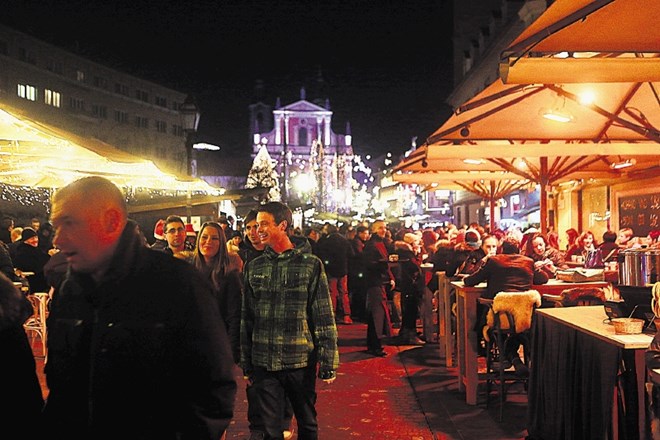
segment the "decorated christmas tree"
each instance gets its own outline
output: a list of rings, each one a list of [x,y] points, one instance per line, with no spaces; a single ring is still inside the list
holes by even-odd
[[[281,195],[279,185],[279,178],[275,168],[275,163],[271,158],[265,146],[262,146],[255,157],[251,168],[248,174],[245,188],[269,188],[268,194],[260,198],[259,202],[263,203],[271,201],[281,201]]]

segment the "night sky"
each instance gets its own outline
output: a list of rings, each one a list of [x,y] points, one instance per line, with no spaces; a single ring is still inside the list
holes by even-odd
[[[451,43],[451,5],[449,0],[346,0],[306,1],[300,0],[215,0],[161,1],[59,0],[30,1],[10,0],[3,5],[2,23],[110,66],[196,96],[202,111],[198,140],[221,145],[221,155],[249,157],[250,145],[247,106],[254,101],[254,86],[257,79],[262,79],[266,87],[266,102],[273,105],[279,96],[283,105],[296,101],[303,85],[308,91],[307,98],[311,101],[316,75],[321,71],[326,83],[326,93],[333,111],[333,130],[344,134],[346,122],[350,120],[355,151],[364,154],[390,151],[397,155],[408,149],[412,136],[417,136],[419,145],[450,116],[445,99],[452,88]]]

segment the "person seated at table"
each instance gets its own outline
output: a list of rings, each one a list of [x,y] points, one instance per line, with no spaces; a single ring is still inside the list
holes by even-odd
[[[480,233],[476,230],[472,229],[468,229],[465,233],[463,242],[460,242],[454,247],[452,260],[447,270],[447,276],[451,277],[457,275],[466,275],[472,273],[477,267],[480,260],[485,256],[485,252],[481,248],[482,243]]]
[[[544,272],[548,278],[554,278],[557,270],[563,269],[567,269],[568,267],[561,252],[555,248],[549,247],[545,236],[541,233],[537,231],[528,241],[525,250],[523,254],[534,261],[534,268]]]
[[[624,249],[630,247],[634,234],[633,230],[628,227],[619,230],[618,233],[617,243],[619,247]]]
[[[577,230],[573,228],[569,228],[566,232],[567,240],[567,247],[564,253],[564,257],[569,260],[576,251],[578,247],[576,243],[577,237],[578,239],[579,234]]]
[[[599,248],[601,252],[603,262],[608,262],[617,261],[617,257],[620,249],[619,245],[616,242],[617,238],[617,234],[612,230],[608,230],[603,233],[603,241],[600,245]]]
[[[523,292],[533,289],[533,285],[546,284],[549,278],[545,272],[535,267],[534,260],[520,253],[520,242],[514,238],[509,236],[504,238],[501,247],[502,253],[486,257],[486,262],[474,273],[466,277],[463,281],[466,286],[474,286],[485,281],[487,285],[483,298],[492,299],[500,292]],[[515,341],[507,341],[506,345],[505,359],[513,365],[517,375],[524,376],[528,374],[528,368],[519,357],[518,352],[520,344]],[[478,318],[475,330],[481,338],[481,331],[486,322],[487,308],[479,303],[477,307]]]
[[[582,257],[582,261],[584,261],[584,268],[602,268],[604,265],[601,252],[598,249],[598,245],[595,239],[594,234],[590,231],[584,231],[578,238],[576,242],[578,249],[575,254]]]
[[[556,231],[552,230],[547,233],[547,238],[548,246],[558,250],[560,249],[559,241],[560,241],[558,233]]]

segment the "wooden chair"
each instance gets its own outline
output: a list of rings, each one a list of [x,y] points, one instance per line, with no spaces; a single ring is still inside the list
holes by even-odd
[[[486,407],[489,405],[492,388],[497,387],[500,406],[498,420],[502,422],[503,408],[509,385],[513,383],[523,383],[526,391],[528,378],[516,374],[509,363],[504,357],[508,342],[514,340],[523,344],[523,364],[529,366],[530,338],[529,332],[535,308],[541,305],[541,297],[538,291],[531,290],[524,292],[499,292],[493,300],[480,298],[479,302],[489,308],[487,322],[484,333],[487,342],[486,367]]]
[[[47,359],[47,330],[46,323],[50,301],[54,290],[53,288],[48,292],[37,292],[26,296],[32,305],[33,313],[26,321],[23,326],[29,336],[33,339],[38,336],[40,339],[42,346],[42,353],[45,359]]]

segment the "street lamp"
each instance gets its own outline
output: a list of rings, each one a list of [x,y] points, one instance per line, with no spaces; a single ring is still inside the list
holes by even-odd
[[[182,116],[183,126],[186,136],[185,142],[186,154],[186,171],[188,176],[192,176],[192,159],[194,136],[197,130],[200,118],[200,111],[194,99],[191,95],[188,95],[178,110]]]

